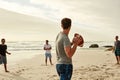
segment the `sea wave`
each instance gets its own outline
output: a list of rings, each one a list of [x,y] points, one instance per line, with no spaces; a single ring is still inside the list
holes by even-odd
[[[11,51],[34,51],[43,50],[43,47],[45,43],[44,41],[15,41],[13,42],[8,42],[6,43],[8,47],[8,50]],[[92,44],[98,44],[100,48],[101,47],[107,45],[114,45],[114,41],[88,41],[86,42],[85,42],[83,47],[81,48],[83,49],[85,49],[90,48],[88,47]],[[53,50],[54,48],[55,50],[55,42],[53,41],[48,42],[51,44]]]

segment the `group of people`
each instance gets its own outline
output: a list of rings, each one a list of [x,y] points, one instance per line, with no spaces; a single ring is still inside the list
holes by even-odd
[[[71,80],[73,69],[72,60],[72,56],[74,55],[77,48],[79,44],[82,40],[79,38],[73,38],[74,43],[73,41],[71,46],[71,44],[70,40],[68,36],[71,29],[71,26],[72,22],[70,18],[63,18],[61,21],[61,25],[62,31],[59,33],[58,34],[55,41],[55,45],[57,60],[56,69],[58,74],[60,78],[60,80]],[[7,45],[5,45],[5,39],[1,39],[1,43],[3,44],[0,44],[0,64],[3,63],[4,63],[5,72],[10,72],[7,69],[7,62],[6,53],[8,54],[12,54],[8,52],[7,51]],[[49,57],[50,64],[53,65],[52,61],[51,50],[52,49],[51,45],[50,45],[48,40],[46,40],[46,44],[44,46],[44,50],[46,51],[45,54],[45,63],[47,66],[47,60]],[[118,64],[120,64],[120,41],[118,40],[118,36],[116,36],[115,39],[116,40],[114,46],[114,50],[113,48],[116,57],[117,63]]]
[[[68,36],[71,28],[71,23],[72,23],[71,19],[67,18],[63,18],[61,21],[61,23],[62,31],[57,35],[55,43],[56,44],[55,46],[56,50],[57,60],[56,69],[58,74],[60,78],[60,80],[71,80],[73,69],[72,61],[72,57],[74,54],[76,50],[79,45],[83,45],[83,42],[82,44],[78,44],[82,42],[82,37],[81,39],[79,38],[73,38],[74,43],[73,41],[71,46],[71,44],[70,40]],[[117,39],[120,37],[116,36],[115,39],[114,45],[113,49],[112,49],[115,54],[117,62],[117,64],[120,64],[120,41]]]

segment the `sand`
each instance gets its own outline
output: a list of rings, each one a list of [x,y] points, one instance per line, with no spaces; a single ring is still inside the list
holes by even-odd
[[[120,80],[120,65],[118,65],[116,64],[116,60],[114,55],[115,54],[109,51],[106,51],[102,49],[101,50],[99,49],[78,49],[73,57],[73,64],[74,66],[72,80]],[[35,56],[31,58],[22,60],[21,61],[17,61],[17,63],[13,65],[14,64],[8,63],[8,68],[10,72],[8,73],[4,72],[4,70],[3,65],[0,65],[0,80],[59,80],[59,78],[56,72],[55,63],[56,65],[56,58],[55,51],[51,51],[53,52],[52,56],[53,56],[52,58],[54,65],[50,65],[48,61],[48,65],[46,67],[44,60],[44,55],[42,54],[38,54]]]

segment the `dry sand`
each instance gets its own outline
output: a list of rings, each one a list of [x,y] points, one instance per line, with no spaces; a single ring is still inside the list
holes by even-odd
[[[120,65],[117,65],[115,64],[116,62],[114,54],[111,52],[98,49],[89,49],[83,50],[79,49],[81,50],[77,50],[75,55],[73,57],[73,64],[74,66],[72,80],[120,80]],[[19,60],[16,64],[12,65],[9,62],[8,64],[8,68],[10,71],[9,73],[5,73],[4,70],[3,65],[0,65],[0,80],[59,80],[59,78],[56,72],[55,63],[56,65],[56,56],[54,50],[52,56],[53,56],[52,58],[54,65],[50,65],[48,61],[48,66],[45,66],[44,59],[44,55],[37,55],[34,57],[30,59],[25,59],[19,62]]]

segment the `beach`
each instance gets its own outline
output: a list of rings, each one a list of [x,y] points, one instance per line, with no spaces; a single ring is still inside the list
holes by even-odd
[[[110,51],[106,51],[103,49],[82,49],[78,48],[78,49],[73,57],[73,73],[72,80],[119,80],[120,78],[120,65],[117,65],[116,62],[114,54]],[[44,54],[40,54],[37,54],[32,57],[22,59],[17,61],[15,58],[15,61],[11,60],[10,61],[10,57],[12,57],[12,55],[10,56],[8,56],[8,69],[10,72],[8,73],[4,72],[4,70],[3,65],[0,65],[0,80],[59,80],[59,76],[57,75],[56,68],[56,57],[55,50],[52,50],[52,60],[54,65],[50,65],[48,60],[48,64],[46,67],[44,60]],[[25,56],[29,55],[27,54],[23,55]],[[44,51],[41,51],[41,53],[43,52],[44,53]],[[14,62],[14,64],[11,63]]]
[[[7,63],[8,61],[7,67],[10,72],[6,73],[4,70],[4,65],[0,63],[0,80],[59,80],[59,77],[56,70],[56,64],[57,62],[55,48],[55,42],[57,35],[62,29],[63,25],[61,25],[62,19],[65,18],[69,18],[72,20],[72,24],[70,24],[71,27],[69,28],[70,32],[68,30],[70,42],[71,41],[72,42],[74,34],[77,33],[81,35],[84,39],[84,45],[82,48],[78,47],[75,53],[72,58],[73,68],[73,72],[72,79],[70,80],[120,80],[120,65],[116,63],[116,59],[114,53],[108,50],[112,50],[104,47],[106,46],[108,47],[115,45],[115,36],[119,36],[120,34],[120,14],[119,16],[120,10],[120,0],[84,0],[0,0],[0,39],[6,39],[7,51],[11,53],[11,55],[7,55]],[[52,47],[52,59],[53,65],[50,65],[49,61],[48,59],[48,64],[46,67],[45,62],[45,52],[43,49],[44,43],[45,45],[45,40],[49,40]],[[89,47],[93,44],[97,44],[99,48],[91,48]]]

